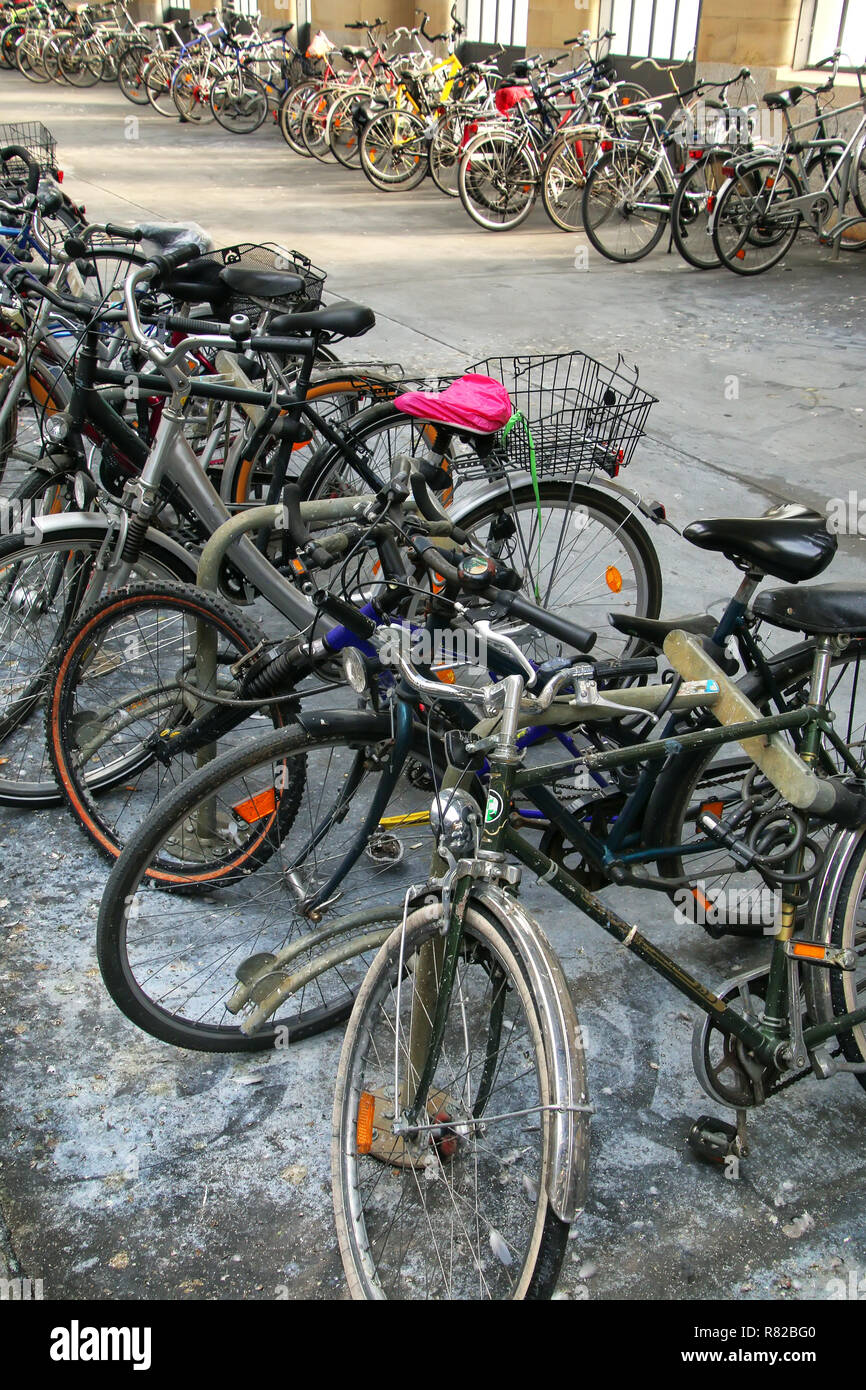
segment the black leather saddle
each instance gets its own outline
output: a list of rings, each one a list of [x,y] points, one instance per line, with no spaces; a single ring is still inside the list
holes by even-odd
[[[779,109],[790,108],[797,105],[804,95],[805,87],[794,85],[789,88],[765,93],[762,100],[769,109]]]
[[[684,538],[702,550],[720,552],[741,568],[795,583],[814,578],[829,565],[837,549],[837,538],[827,530],[826,518],[816,511],[793,504],[776,508],[763,517],[706,519],[692,523],[683,531]]]
[[[808,587],[788,587],[762,592],[754,602],[753,609],[756,615],[776,626],[812,635],[866,634],[866,586],[840,582]]]
[[[360,336],[375,325],[375,314],[370,308],[353,303],[344,303],[317,310],[279,315],[272,318],[267,332],[274,335],[315,334],[326,333],[333,336],[352,337]]]

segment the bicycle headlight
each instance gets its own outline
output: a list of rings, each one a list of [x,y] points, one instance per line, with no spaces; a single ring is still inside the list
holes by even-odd
[[[363,658],[357,650],[352,648],[346,648],[342,653],[342,664],[346,681],[353,691],[359,695],[366,693],[368,686],[367,668]]]

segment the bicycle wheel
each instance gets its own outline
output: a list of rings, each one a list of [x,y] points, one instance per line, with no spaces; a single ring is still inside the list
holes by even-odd
[[[238,68],[216,79],[211,89],[210,100],[212,110],[217,122],[232,133],[249,134],[260,128],[268,114],[268,95],[264,84],[254,73]]]
[[[807,192],[820,192],[832,178],[837,163],[844,150],[844,143],[839,141],[822,147],[806,160],[806,176],[805,185]],[[866,229],[861,222],[848,228],[840,237],[840,249],[856,253],[866,250]],[[836,182],[831,182],[827,195],[838,209],[840,190]],[[852,167],[850,192],[854,195],[855,205],[857,201],[858,173],[856,167]],[[866,156],[860,155],[865,161]]]
[[[346,1017],[358,987],[383,936],[369,941],[369,916],[385,913],[384,903],[399,901],[431,850],[427,825],[431,790],[415,786],[409,765],[372,837],[358,837],[391,752],[390,718],[351,711],[316,712],[305,728],[296,726],[262,735],[211,762],[170,793],[140,827],[116,863],[105,890],[96,947],[105,982],[116,1003],[134,1023],[162,1040],[202,1050],[256,1050],[274,1045],[281,1027],[293,1037],[316,1031]],[[297,988],[261,1017],[255,1014],[271,988],[284,982],[284,973]],[[319,951],[329,951],[320,974],[310,967]],[[239,980],[252,988],[238,999]]]
[[[51,81],[51,75],[47,70],[43,61],[42,51],[45,43],[45,35],[38,33],[24,36],[18,45],[16,51],[16,63],[19,70],[27,79],[34,83],[43,84]]]
[[[707,836],[698,826],[697,817],[708,809],[719,819],[735,826],[739,841],[761,840],[767,852],[786,851],[788,830],[780,817],[780,797],[736,744],[676,755],[662,772],[647,810],[643,833],[645,843],[670,847],[677,852],[659,856],[656,864],[662,877],[682,879],[681,886],[670,891],[677,906],[678,920],[722,928],[745,928],[746,935],[777,929],[774,912],[779,903],[757,870],[745,869],[730,849]],[[862,763],[866,725],[866,692],[860,679],[860,648],[852,648],[834,658],[827,701],[836,714],[835,727]],[[812,645],[801,643],[771,659],[786,706],[808,703],[813,656]],[[739,686],[762,712],[774,712],[762,677],[755,672],[743,678]],[[806,854],[813,868],[833,828],[812,825]],[[831,774],[844,771],[837,754],[824,754],[831,759],[825,770]]]
[[[424,1104],[429,1124],[410,1139],[394,1135],[393,1124],[414,1095],[441,969],[440,903],[417,908],[381,948],[363,984],[347,1028],[338,1069],[332,1132],[332,1175],[338,1240],[350,1293],[357,1299],[539,1299],[551,1297],[567,1246],[568,1224],[558,1218],[548,1202],[551,1089],[545,1059],[546,1025],[528,972],[499,922],[471,903],[467,911],[440,1057]],[[575,1019],[577,1090],[587,1094]],[[589,1127],[580,1124],[581,1161],[585,1162]]]
[[[304,104],[299,127],[301,141],[307,154],[321,161],[327,161],[331,153],[327,135],[328,117],[333,103],[342,93],[343,89],[334,84],[320,87]]]
[[[152,53],[149,47],[142,45],[128,47],[118,62],[117,80],[120,91],[133,104],[148,105],[148,97],[144,77],[144,67]]]
[[[710,223],[720,190],[725,180],[722,170],[725,160],[725,155],[713,153],[698,161],[680,178],[671,208],[673,240],[681,256],[693,267],[701,270],[718,268],[721,263],[713,242]]]
[[[592,127],[583,127],[579,130],[567,130],[558,138],[545,159],[542,181],[542,197],[545,210],[555,225],[568,233],[582,230],[582,214],[583,192],[588,174],[599,154],[600,131]]]
[[[380,192],[406,192],[418,186],[427,175],[429,164],[429,138],[425,122],[412,112],[395,107],[387,109],[371,119],[364,129],[360,149],[360,163],[366,177]]]
[[[802,221],[800,213],[787,211],[785,204],[801,195],[802,189],[798,176],[790,166],[780,168],[778,159],[769,158],[752,164],[745,170],[731,178],[719,196],[713,220],[713,242],[720,260],[728,269],[745,276],[762,273],[781,261],[794,243]]]
[[[142,585],[117,591],[83,614],[66,634],[46,683],[46,741],[54,775],[77,821],[100,851],[114,859],[157,802],[201,765],[268,721],[267,711],[248,711],[240,730],[232,731],[202,752],[154,755],[154,745],[183,730],[192,720],[213,712],[217,706],[196,694],[205,681],[196,655],[209,643],[215,662],[207,687],[227,697],[237,686],[230,667],[260,643],[263,632],[224,602],[191,586]],[[269,719],[277,727],[285,722],[277,704]]]
[[[857,962],[853,970],[827,970],[813,973],[824,975],[827,979],[808,981],[814,991],[820,990],[829,996],[830,1010],[823,1010],[815,1021],[822,1021],[828,1012],[837,1017],[862,1007],[866,983],[864,976],[864,960],[866,956],[866,841],[862,840],[853,854],[838,892],[826,942],[835,949],[853,952]],[[861,1023],[837,1037],[845,1060],[855,1063],[866,1063],[866,1026]],[[866,1075],[853,1073],[858,1084],[866,1089]]]
[[[327,121],[326,136],[330,150],[337,162],[348,168],[357,168],[360,163],[360,140],[353,120],[353,116],[356,105],[372,96],[372,89],[353,88],[338,98],[331,106]]]
[[[646,531],[627,504],[593,486],[541,478],[537,496],[531,482],[511,483],[506,493],[483,500],[461,517],[460,525],[479,546],[521,574],[524,594],[531,600],[570,620],[599,632],[593,656],[606,660],[632,653],[638,644],[610,627],[606,617],[613,606],[639,616],[657,617],[661,607],[662,579],[658,556]],[[562,653],[561,643],[535,630],[521,643],[531,658],[539,662]]]
[[[539,172],[533,155],[527,143],[509,132],[493,130],[479,134],[464,150],[458,174],[458,189],[461,202],[473,221],[487,230],[496,231],[510,230],[525,221],[534,206],[539,190]]]
[[[155,52],[143,68],[143,80],[149,103],[163,117],[173,117],[178,114],[172,96],[172,78],[178,62],[177,52]]]
[[[81,609],[97,555],[106,536],[105,522],[86,528],[70,525],[39,536],[38,519],[32,529],[32,544],[21,534],[10,535],[0,542],[0,782],[0,804],[26,806],[58,804],[62,798],[52,774],[45,745],[43,702],[47,692],[47,680],[61,637]],[[167,581],[188,579],[189,572],[171,568],[164,550],[146,540],[137,568],[140,577]]]
[[[61,70],[66,81],[77,88],[85,88],[94,86],[99,82],[103,68],[103,55],[87,41],[71,36],[61,46],[59,54]]]
[[[431,177],[439,190],[448,197],[459,198],[458,176],[468,118],[460,112],[447,110],[437,123],[430,145],[429,164]]]
[[[608,259],[621,263],[634,262],[649,254],[661,239],[669,214],[671,195],[659,170],[655,169],[653,161],[640,151],[623,144],[599,158],[587,176],[582,205],[583,225],[594,248]]]
[[[171,95],[176,112],[182,120],[202,124],[210,122],[215,116],[210,103],[210,88],[217,75],[210,57],[206,55],[191,58],[182,63],[175,69],[171,83]]]
[[[278,124],[282,137],[294,152],[306,158],[311,157],[304,144],[301,135],[301,124],[305,104],[321,87],[321,82],[316,80],[307,80],[298,84],[287,92],[280,103],[278,118]]]

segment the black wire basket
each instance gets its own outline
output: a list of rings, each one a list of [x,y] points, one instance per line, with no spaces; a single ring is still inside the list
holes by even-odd
[[[638,385],[638,368],[628,368],[619,355],[615,368],[607,367],[582,352],[561,354],[487,358],[466,370],[502,381],[508,390],[515,410],[524,416],[528,430],[518,420],[506,434],[500,432],[494,453],[505,470],[531,471],[531,449],[538,476],[569,476],[600,467],[611,475],[630,462],[639,439],[643,436],[649,411],[657,399]],[[491,476],[491,459],[480,460],[460,466],[461,479]]]
[[[267,301],[269,306],[281,312],[298,312],[320,308],[326,273],[313,266],[309,258],[296,251],[289,251],[276,244],[257,244],[244,243],[206,253],[196,262],[212,262],[221,266],[239,265],[250,270],[286,271],[299,275],[304,281],[305,289],[295,294]],[[262,313],[262,303],[249,297],[233,295],[225,307],[229,314],[247,314],[254,322]]]
[[[0,124],[0,148],[16,145],[23,147],[34,162],[38,164],[41,171],[55,176],[57,172],[56,153],[56,142],[50,131],[40,121]],[[5,170],[15,178],[26,178],[27,170],[21,159],[10,159],[5,166]]]

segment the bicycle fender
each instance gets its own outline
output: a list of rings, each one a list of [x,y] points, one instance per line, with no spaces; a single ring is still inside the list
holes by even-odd
[[[39,517],[38,526],[43,538],[50,539],[53,533],[67,531],[73,536],[82,539],[103,539],[111,525],[109,519],[95,514],[75,513],[58,513]],[[177,541],[155,528],[149,528],[146,534],[147,542],[163,554],[167,566],[174,569],[178,580],[195,584],[197,563],[195,555],[191,554]]]
[[[664,516],[664,506],[658,500],[645,498],[633,489],[611,478],[597,476],[590,479],[588,475],[585,481],[586,485],[613,493],[633,506],[646,518],[656,525],[665,525],[681,534],[678,528]],[[486,485],[483,494],[477,492],[471,497],[465,496],[462,501],[455,501],[448,510],[449,519],[459,525],[462,518],[473,510],[482,499],[491,500],[510,495],[509,481],[514,486],[513,476],[508,480],[503,480],[490,487]],[[465,492],[470,490],[468,485]]]
[[[542,929],[518,901],[498,886],[485,885],[474,887],[469,906],[474,899],[496,921],[509,946],[524,967],[543,1015],[547,1069],[553,1108],[547,1132],[548,1198],[558,1219],[571,1222],[585,1202],[587,1186],[586,1160],[588,1145],[589,1104],[582,1036],[562,968]]]
[[[837,910],[842,884],[853,858],[860,848],[866,835],[866,826],[857,829],[838,831],[828,845],[819,879],[815,883],[810,899],[805,935],[810,939],[829,944],[833,920]],[[829,970],[804,968],[801,973],[809,1016],[816,1023],[830,1022],[834,1016],[830,992],[831,977]]]

